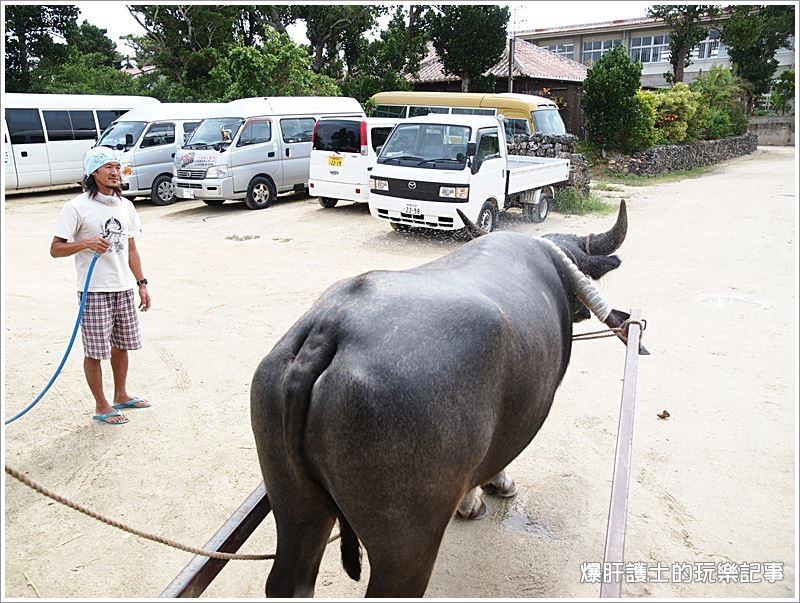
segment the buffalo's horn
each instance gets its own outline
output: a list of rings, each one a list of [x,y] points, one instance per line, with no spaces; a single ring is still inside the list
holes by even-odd
[[[461,210],[457,208],[456,211],[463,223],[467,234],[470,240],[490,233],[480,227],[475,224],[466,217]]]
[[[595,235],[589,235],[585,240],[585,250],[590,255],[609,255],[618,249],[625,239],[627,231],[627,214],[625,201],[621,199],[617,220],[615,224],[609,231]]]

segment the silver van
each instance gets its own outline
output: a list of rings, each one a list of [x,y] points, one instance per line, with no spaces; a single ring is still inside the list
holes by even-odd
[[[149,196],[154,205],[167,205],[175,202],[176,196],[172,182],[174,158],[177,150],[188,138],[201,121],[222,104],[215,103],[162,103],[135,109],[126,113],[109,125],[95,145],[109,147],[120,151],[122,167],[122,187],[124,196],[131,199],[142,196]]]
[[[227,200],[243,200],[249,209],[262,209],[268,207],[279,193],[306,189],[308,181],[313,128],[319,118],[329,116],[365,118],[365,113],[356,99],[345,97],[259,97],[232,101],[220,107],[199,126],[175,157],[173,182],[178,198],[198,199],[209,205],[218,205]]]

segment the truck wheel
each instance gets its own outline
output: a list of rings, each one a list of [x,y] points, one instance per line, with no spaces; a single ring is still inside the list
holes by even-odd
[[[331,198],[325,197],[321,197],[317,199],[319,203],[323,208],[332,208],[336,206],[338,202],[338,199]]]
[[[176,194],[174,185],[172,183],[172,176],[161,174],[153,181],[151,189],[151,200],[154,205],[159,206],[164,206],[172,204],[176,201]]]
[[[202,200],[206,205],[213,206],[219,206],[223,204],[225,200],[223,199],[202,199]]]
[[[267,207],[273,202],[277,195],[276,189],[270,180],[261,176],[257,176],[251,181],[246,194],[245,203],[249,209],[263,209]]]
[[[540,223],[544,221],[548,214],[550,205],[552,198],[547,195],[540,195],[539,205],[533,204],[524,204],[524,217],[527,222]]]
[[[390,222],[390,225],[392,229],[398,232],[406,232],[410,231],[411,227],[407,225],[399,223],[394,222]]]
[[[495,228],[497,220],[497,212],[493,204],[488,201],[482,207],[475,224],[487,232],[492,232]]]

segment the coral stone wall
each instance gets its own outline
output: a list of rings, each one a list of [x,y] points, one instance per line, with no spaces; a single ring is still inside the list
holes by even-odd
[[[557,186],[572,186],[584,194],[589,194],[590,175],[588,162],[584,155],[574,153],[578,137],[571,135],[535,134],[530,136],[522,135],[517,135],[508,142],[507,149],[509,155],[515,155],[564,158],[570,159],[570,171],[569,178],[565,183]]]
[[[648,176],[672,171],[685,170],[701,166],[707,166],[752,153],[756,150],[758,138],[750,132],[742,135],[718,140],[698,141],[691,143],[676,145],[660,145],[630,156],[612,156],[609,160],[609,169],[617,172]]]

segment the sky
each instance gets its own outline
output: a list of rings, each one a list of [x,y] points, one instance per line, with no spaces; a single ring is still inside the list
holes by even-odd
[[[508,29],[515,31],[522,31],[540,28],[601,22],[617,19],[643,17],[647,7],[654,3],[648,2],[624,1],[561,1],[507,2],[497,4],[508,6],[513,10]],[[96,26],[107,30],[107,35],[117,43],[119,51],[125,55],[131,55],[133,50],[118,39],[122,36],[129,34],[142,34],[143,30],[129,13],[126,7],[126,2],[107,1],[103,2],[75,2],[80,11],[79,22],[85,20]],[[308,44],[304,31],[304,26],[301,24],[288,30],[295,42]],[[158,2],[147,3],[139,2],[141,4],[157,4]],[[279,2],[284,5],[290,2]]]

